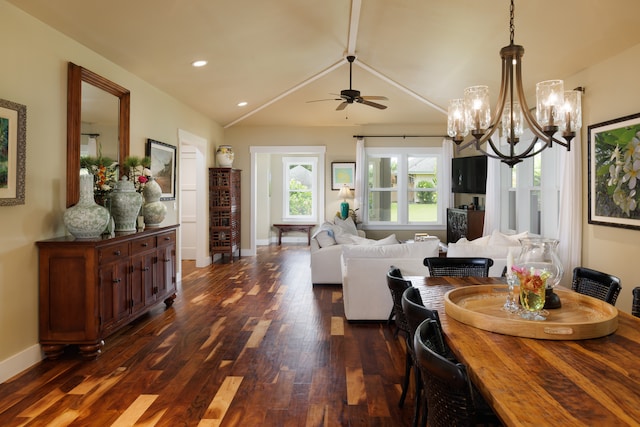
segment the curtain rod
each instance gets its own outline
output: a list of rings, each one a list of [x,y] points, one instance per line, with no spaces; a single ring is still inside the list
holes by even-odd
[[[411,138],[417,138],[415,137],[422,138],[436,137],[447,138],[451,138],[447,135],[353,135],[354,138],[404,138],[402,139]]]

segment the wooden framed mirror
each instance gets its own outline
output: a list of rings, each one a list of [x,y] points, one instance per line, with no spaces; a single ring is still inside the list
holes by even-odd
[[[110,102],[105,103],[114,107],[107,107],[117,111],[104,111],[99,114],[108,116],[112,114],[117,120],[117,144],[113,136],[115,146],[113,149],[115,156],[120,165],[124,164],[124,159],[129,155],[130,139],[129,129],[130,111],[130,91],[107,79],[87,69],[70,62],[68,66],[68,84],[67,125],[67,202],[65,206],[69,207],[77,203],[79,199],[79,178],[81,147],[81,141],[83,134],[83,121],[90,115],[95,118],[97,113],[90,111],[88,106],[91,102],[88,98],[91,93],[104,100],[112,96],[116,97],[114,103]]]

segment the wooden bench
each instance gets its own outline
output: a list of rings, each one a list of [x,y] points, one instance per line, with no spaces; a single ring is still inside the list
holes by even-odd
[[[289,224],[273,224],[273,228],[274,227],[278,229],[278,245],[281,245],[281,240],[283,231],[284,232],[297,231],[306,232],[308,239],[308,245],[310,245],[311,233],[311,229],[317,225],[315,224],[299,224],[291,223]]]

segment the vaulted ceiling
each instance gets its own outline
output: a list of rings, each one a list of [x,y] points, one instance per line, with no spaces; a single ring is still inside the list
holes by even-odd
[[[306,126],[334,126],[376,124],[436,125],[446,127],[447,100],[461,96],[465,86],[487,84],[497,96],[500,73],[499,49],[509,44],[509,0],[187,0],[120,0],[98,1],[76,0],[7,0],[26,12],[199,111],[225,127],[255,125]],[[639,0],[515,0],[515,42],[524,46],[523,71],[526,87],[532,92],[537,81],[567,77],[640,42]],[[349,68],[345,55],[355,54],[352,86],[364,95],[387,96],[385,111],[356,103],[336,112],[339,101],[306,102],[321,99],[331,99],[349,86]],[[208,60],[208,65],[197,69],[190,65],[196,59]],[[236,106],[241,100],[249,104],[244,107]]]

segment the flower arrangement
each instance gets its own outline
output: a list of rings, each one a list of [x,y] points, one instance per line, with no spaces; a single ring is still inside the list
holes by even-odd
[[[88,156],[80,158],[80,167],[85,168],[94,176],[94,193],[97,199],[106,199],[114,187],[118,179],[118,163],[110,158],[101,156],[96,157]]]
[[[545,270],[541,270],[530,267],[511,266],[512,270],[516,275],[520,283],[520,300],[522,305],[525,309],[533,311],[542,309],[545,301],[546,285],[547,280],[551,275],[551,273]]]
[[[141,193],[143,190],[146,184],[152,176],[150,168],[151,161],[149,157],[129,156],[125,158],[124,165],[124,171],[126,175],[134,184],[136,191]]]

